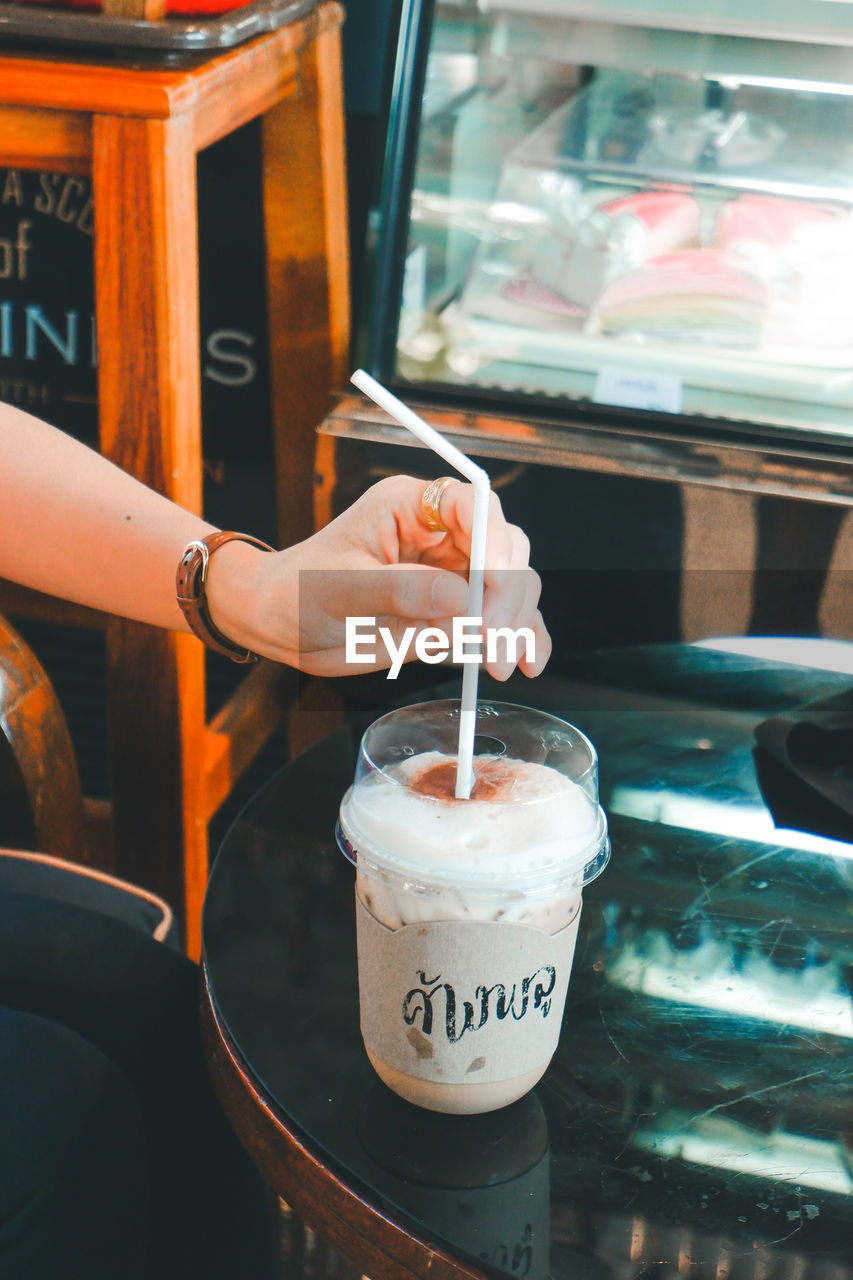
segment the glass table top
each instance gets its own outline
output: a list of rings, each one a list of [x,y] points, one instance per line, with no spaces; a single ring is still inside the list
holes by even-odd
[[[613,845],[611,866],[586,892],[560,1046],[542,1082],[524,1099],[489,1116],[453,1117],[419,1111],[384,1089],[368,1064],[359,1035],[352,868],[336,849],[333,832],[340,798],[351,779],[362,724],[343,729],[280,771],[248,805],[223,842],[212,872],[203,921],[204,952],[212,998],[240,1054],[280,1113],[345,1180],[406,1229],[444,1247],[489,1275],[561,1280],[626,1280],[686,1276],[693,1280],[853,1280],[853,911],[853,843],[775,827],[757,782],[751,746],[757,721],[850,688],[851,676],[684,645],[585,656],[562,675],[483,688],[482,695],[541,706],[579,726],[596,743]]]

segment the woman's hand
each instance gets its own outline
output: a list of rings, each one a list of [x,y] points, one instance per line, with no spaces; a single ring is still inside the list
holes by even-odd
[[[375,629],[387,628],[392,647],[398,650],[409,628],[407,658],[414,657],[413,635],[428,626],[452,635],[452,617],[465,615],[474,494],[470,484],[453,481],[442,494],[440,515],[449,532],[436,532],[427,527],[420,508],[425,481],[399,475],[379,482],[329,525],[305,541],[272,556],[235,541],[221,548],[211,560],[207,594],[214,622],[226,635],[255,651],[315,674],[340,675],[386,668],[392,663],[385,644],[376,644],[376,661],[346,662],[346,618],[373,618]],[[550,656],[551,642],[538,608],[541,581],[528,564],[529,544],[521,529],[506,522],[498,498],[492,493],[489,508],[483,615],[484,628],[528,628],[533,634],[533,656],[520,643],[517,665],[529,677],[540,673]],[[506,680],[517,663],[499,642],[496,656],[484,664],[493,677]]]

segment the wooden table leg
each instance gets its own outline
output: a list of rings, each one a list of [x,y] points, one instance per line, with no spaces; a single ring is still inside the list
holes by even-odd
[[[348,239],[340,62],[340,33],[338,27],[324,31],[300,54],[300,93],[282,101],[263,116],[263,182],[274,445],[280,545],[289,545],[312,533],[314,430],[328,410],[331,391],[343,384],[348,374],[350,320]]]
[[[96,115],[93,137],[96,311],[99,345],[100,440],[102,452],[128,472],[188,508],[201,511],[202,487],[196,186],[191,112],[164,121]],[[169,898],[183,919],[188,952],[198,953],[200,912],[207,871],[207,841],[203,771],[205,722],[204,651],[193,637],[160,633],[132,622],[113,622],[108,633],[108,705],[117,871]]]

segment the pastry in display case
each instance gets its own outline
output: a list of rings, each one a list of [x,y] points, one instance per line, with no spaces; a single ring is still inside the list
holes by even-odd
[[[403,386],[538,406],[619,406],[750,428],[849,438],[853,405],[853,26],[845,13],[834,27],[823,19],[827,4],[743,5],[658,5],[642,16],[632,5],[460,0],[407,7],[402,36],[420,49],[421,74],[410,77],[408,98],[398,90],[387,176],[372,344],[373,372]]]
[[[555,113],[506,157],[495,202],[527,206],[529,234],[479,244],[457,304],[443,310],[451,367],[456,348],[475,350],[484,365],[494,358],[488,330],[477,329],[475,316],[498,322],[503,331],[492,335],[498,352],[519,349],[533,368],[565,363],[567,343],[552,342],[553,331],[567,327],[594,342],[572,354],[579,368],[594,367],[598,359],[633,359],[629,345],[658,366],[677,371],[698,354],[707,358],[702,372],[693,366],[683,372],[710,385],[737,377],[737,356],[746,354],[751,364],[792,361],[813,369],[845,367],[853,362],[853,220],[843,192],[853,177],[814,162],[815,139],[794,124],[784,127],[786,108],[779,91],[743,97],[737,90],[720,96],[724,105],[693,111],[658,105],[660,86],[637,81],[628,89],[617,76],[609,128],[588,138],[589,113],[582,93]],[[514,332],[516,326],[546,331],[538,348]],[[830,135],[838,102],[824,102],[824,132]],[[620,353],[601,352],[601,338],[620,342]],[[715,368],[706,367],[708,355],[720,355]],[[661,92],[664,103],[679,95]]]

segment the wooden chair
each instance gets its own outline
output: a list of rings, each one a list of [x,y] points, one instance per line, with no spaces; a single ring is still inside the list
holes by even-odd
[[[28,644],[0,614],[0,890],[42,896],[105,913],[150,935],[155,940],[177,945],[177,932],[171,908],[154,894],[103,873],[88,864],[90,860],[83,819],[83,799],[74,749],[65,717],[49,678]]]
[[[83,800],[75,755],[65,717],[48,676],[30,648],[9,622],[0,614],[0,846],[32,849],[71,861],[85,863],[89,861],[83,822]]]
[[[283,546],[312,531],[314,428],[326,412],[330,389],[344,381],[348,357],[349,311],[340,55],[341,6],[331,0],[302,1],[286,25],[222,53],[160,64],[63,52],[60,58],[9,49],[0,53],[0,162],[10,167],[92,174],[96,305],[100,450],[124,469],[189,509],[201,510],[202,484],[196,180],[197,152],[254,118],[261,116],[267,283],[279,541]],[[207,877],[209,820],[277,723],[293,687],[287,673],[266,662],[256,665],[212,724],[205,715],[205,656],[198,640],[115,620],[107,624],[108,705],[115,870],[167,898],[178,909],[189,954],[198,953],[200,910]],[[106,0],[103,22],[116,15],[158,19],[163,0]],[[92,621],[65,606],[60,616]],[[43,617],[49,606],[30,604]]]

